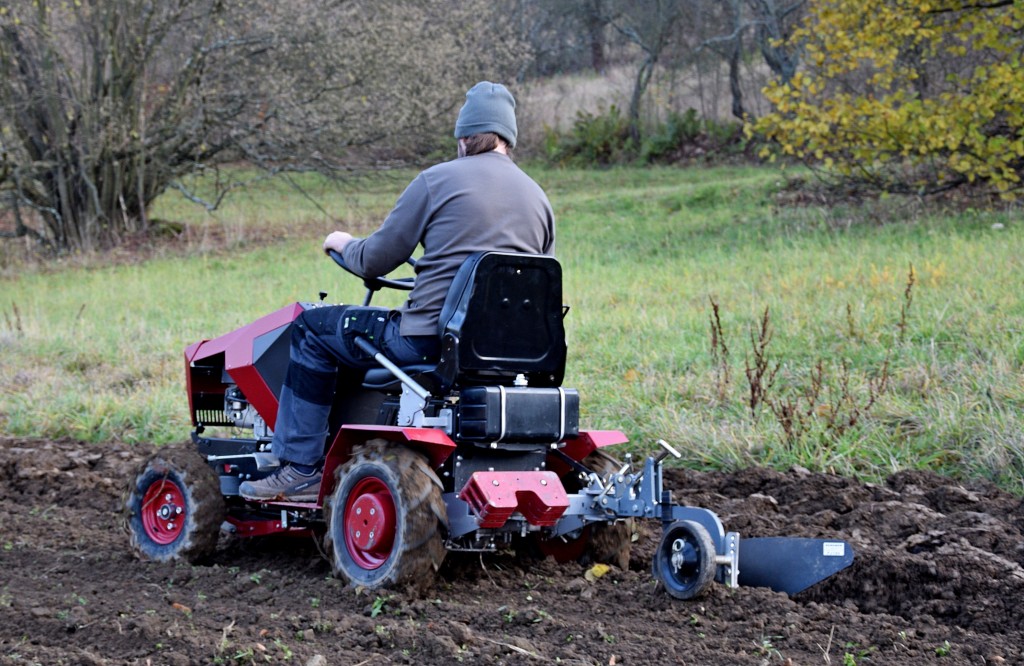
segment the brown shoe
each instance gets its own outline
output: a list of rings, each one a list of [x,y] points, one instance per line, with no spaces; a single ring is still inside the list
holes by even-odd
[[[239,487],[239,494],[244,498],[250,500],[271,501],[316,502],[319,495],[322,478],[322,471],[318,471],[308,476],[299,473],[292,465],[284,463],[280,468],[268,476],[260,480],[243,482]]]

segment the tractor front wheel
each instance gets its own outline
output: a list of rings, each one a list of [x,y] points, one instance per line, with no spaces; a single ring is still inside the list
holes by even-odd
[[[192,447],[168,446],[155,453],[141,466],[128,489],[124,502],[125,525],[129,533],[132,549],[142,558],[156,561],[183,560],[193,562],[211,554],[216,547],[220,529],[226,511],[217,475]]]
[[[325,544],[333,572],[355,587],[423,589],[431,583],[446,554],[441,527],[447,523],[441,483],[424,456],[400,444],[377,438],[354,450],[351,459],[337,470],[335,491],[324,501],[326,528]]]
[[[685,600],[698,598],[714,580],[716,569],[715,559],[716,553],[715,545],[708,531],[697,522],[684,520],[674,522],[667,527],[655,553],[653,563],[654,576],[663,583],[667,592],[675,598]]]

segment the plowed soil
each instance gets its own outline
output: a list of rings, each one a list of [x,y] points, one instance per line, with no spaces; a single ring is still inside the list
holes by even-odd
[[[704,598],[690,602],[675,601],[655,584],[649,570],[659,525],[648,523],[626,571],[615,568],[597,578],[584,566],[520,560],[511,555],[451,557],[427,595],[357,592],[335,580],[312,539],[223,540],[211,561],[198,565],[139,562],[130,552],[119,514],[122,494],[147,449],[113,444],[101,449],[76,443],[0,439],[0,664],[443,664],[988,664],[1024,664],[1024,513],[1020,499],[981,483],[962,484],[926,473],[900,473],[879,486],[798,470],[783,474],[757,468],[732,474],[667,470],[666,482],[678,501],[714,509],[729,529],[750,537],[781,535],[843,537],[855,545],[858,559],[850,569],[793,598],[761,588],[730,589],[716,583]]]

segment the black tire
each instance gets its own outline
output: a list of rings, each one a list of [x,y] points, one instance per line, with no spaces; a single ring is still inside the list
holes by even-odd
[[[154,454],[140,467],[130,485],[124,501],[125,526],[129,534],[132,549],[140,558],[158,561],[183,560],[195,562],[208,556],[215,550],[225,514],[225,506],[217,475],[191,445],[166,446]]]
[[[696,598],[703,594],[714,579],[716,571],[715,557],[716,551],[715,545],[708,531],[697,522],[684,520],[673,522],[665,531],[653,558],[653,572],[655,577],[662,582],[668,594],[678,599],[687,600]]]
[[[552,556],[559,562],[577,561],[586,564],[594,563],[613,564],[624,570],[628,570],[632,545],[636,531],[636,525],[633,517],[617,522],[594,523],[582,529],[577,537],[569,539],[558,538],[547,540],[538,540],[537,545],[541,553]],[[608,474],[618,472],[623,465],[610,455],[600,450],[596,450],[585,458],[581,464],[605,479]],[[581,489],[582,483],[575,473],[569,473],[562,480],[567,492],[576,493]]]
[[[446,555],[443,539],[443,527],[448,523],[441,483],[424,456],[398,443],[376,438],[355,449],[350,460],[337,469],[335,490],[325,500],[324,509],[326,525],[325,546],[333,573],[353,586],[374,589],[383,587],[418,592],[430,587]]]

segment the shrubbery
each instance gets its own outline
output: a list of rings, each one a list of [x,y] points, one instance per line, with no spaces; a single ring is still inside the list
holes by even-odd
[[[806,21],[792,37],[804,44],[805,68],[789,80],[772,82],[765,92],[775,111],[761,118],[752,128],[777,145],[781,154],[806,160],[847,181],[864,183],[886,192],[932,194],[969,184],[982,185],[1006,199],[1019,198],[1024,190],[1024,128],[1024,3],[1005,0],[976,3],[948,0],[823,0],[810,4]]]
[[[561,134],[551,128],[546,128],[545,142],[547,157],[552,161],[559,164],[594,165],[606,165],[631,161],[629,156],[635,153],[635,147],[629,133],[628,121],[616,105],[612,105],[608,110],[596,115],[586,111],[579,111],[569,133]]]
[[[665,120],[649,127],[639,143],[630,135],[628,120],[617,106],[613,105],[597,114],[584,111],[579,111],[572,127],[568,132],[561,133],[552,128],[546,128],[545,149],[547,160],[559,165],[584,166],[606,166],[616,164],[675,163],[695,160],[712,161],[722,160],[746,153],[748,142],[739,123],[701,118],[695,109],[689,109],[682,113],[671,111]]]

